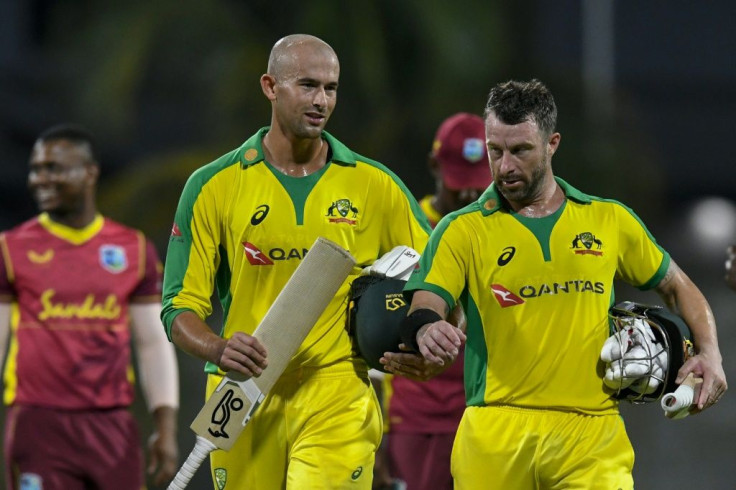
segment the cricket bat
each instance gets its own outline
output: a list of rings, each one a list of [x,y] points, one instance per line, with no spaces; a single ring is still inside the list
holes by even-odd
[[[229,450],[232,446],[267,394],[281,375],[293,356],[357,262],[349,252],[333,242],[319,236],[271,306],[253,334],[268,351],[268,365],[258,378],[249,378],[239,374],[228,374],[223,379],[190,426],[197,436],[194,448],[169,486],[168,490],[184,490],[203,461],[215,449]]]
[[[694,400],[694,390],[696,386],[702,382],[702,378],[698,378],[691,372],[683,381],[676,390],[663,396],[661,400],[661,406],[664,411],[666,417],[673,419],[680,419],[686,417],[689,413],[690,408],[693,404]]]

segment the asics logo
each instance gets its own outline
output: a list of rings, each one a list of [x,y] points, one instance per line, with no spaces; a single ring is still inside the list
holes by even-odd
[[[497,264],[500,266],[504,266],[509,263],[514,256],[516,251],[515,247],[511,246],[503,249],[503,253],[498,257]]]

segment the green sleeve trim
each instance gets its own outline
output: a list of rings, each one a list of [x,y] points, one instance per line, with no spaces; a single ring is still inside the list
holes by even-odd
[[[466,315],[467,324],[466,331],[467,339],[465,349],[464,374],[464,385],[466,396],[466,406],[485,406],[486,376],[488,365],[488,350],[481,318],[478,307],[466,290],[460,298]]]
[[[197,314],[193,310],[186,308],[182,308],[180,309],[166,310],[162,310],[161,316],[162,322],[164,325],[166,334],[169,341],[172,341],[171,332],[171,327],[175,318],[180,314],[187,311]]]
[[[433,284],[421,281],[423,282],[414,282],[411,284],[407,284],[404,289],[404,295],[408,302],[410,302],[414,292],[417,290],[422,290],[431,292],[441,297],[447,304],[450,312],[455,306],[455,301],[451,294],[441,287]]]
[[[664,252],[664,255],[661,263],[658,269],[651,279],[642,285],[637,288],[643,291],[649,290],[657,286],[665,276],[669,268],[671,261],[671,257],[668,252]]]

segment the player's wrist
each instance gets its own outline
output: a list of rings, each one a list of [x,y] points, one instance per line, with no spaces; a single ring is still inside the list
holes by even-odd
[[[402,322],[400,326],[400,331],[401,339],[404,344],[415,352],[419,352],[418,337],[419,331],[424,327],[443,319],[441,315],[432,309],[426,308],[420,308],[411,312]]]

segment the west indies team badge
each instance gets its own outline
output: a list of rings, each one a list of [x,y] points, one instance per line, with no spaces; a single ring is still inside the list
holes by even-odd
[[[127,269],[128,265],[127,256],[124,248],[116,245],[102,245],[99,250],[99,261],[101,266],[108,271],[115,274],[119,273]]]

